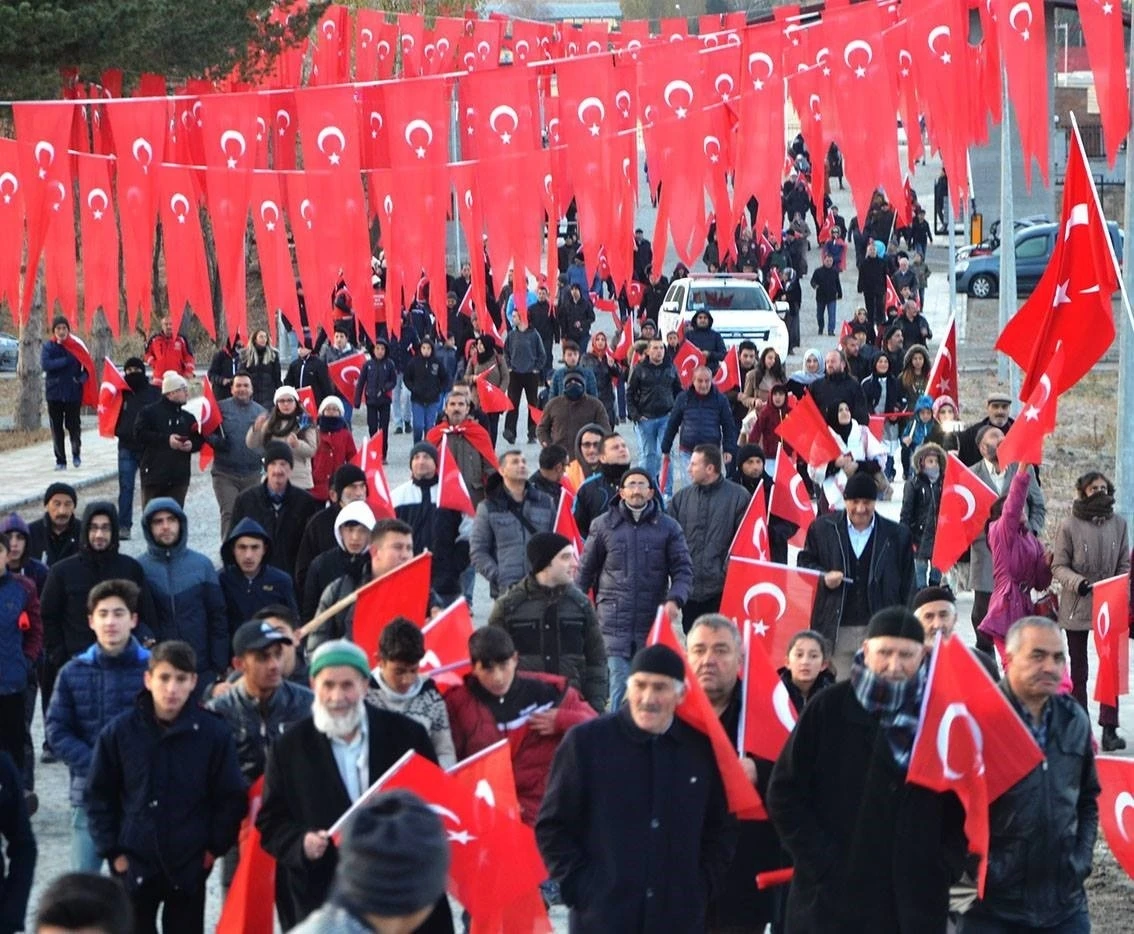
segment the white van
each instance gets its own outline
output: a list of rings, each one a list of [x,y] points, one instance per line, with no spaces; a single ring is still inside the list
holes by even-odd
[[[679,322],[690,323],[697,312],[708,311],[713,319],[713,329],[719,333],[729,348],[747,340],[755,344],[759,353],[771,345],[784,360],[788,355],[788,333],[783,318],[789,308],[786,302],[772,302],[763,286],[754,275],[734,274],[695,274],[672,282],[659,311],[659,328],[663,337],[667,332],[677,330]]]

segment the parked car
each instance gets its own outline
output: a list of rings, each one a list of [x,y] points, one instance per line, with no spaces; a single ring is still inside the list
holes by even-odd
[[[955,255],[957,262],[971,259],[977,256],[990,254],[1000,246],[1000,231],[1001,223],[999,219],[991,223],[989,230],[989,236],[974,244],[967,244],[958,248]],[[1014,227],[1017,232],[1032,226],[1051,223],[1051,218],[1045,214],[1038,214],[1021,218],[1017,218],[1014,223]]]
[[[0,371],[14,371],[17,366],[19,343],[17,338],[7,333],[0,333]]]
[[[662,334],[678,329],[679,322],[690,322],[698,311],[708,311],[713,317],[713,326],[729,348],[746,340],[753,341],[761,353],[766,346],[772,346],[784,360],[788,354],[788,334],[783,318],[789,307],[786,302],[772,302],[763,286],[754,276],[742,274],[705,274],[701,273],[673,281],[659,309],[659,328]]]
[[[1058,223],[1029,226],[1016,232],[1015,243],[1017,293],[1019,297],[1027,297],[1039,282],[1053,254],[1061,228]],[[999,291],[1000,247],[990,253],[957,263],[955,271],[955,287],[957,292],[981,299],[995,297]],[[1122,258],[1124,235],[1115,222],[1110,221],[1108,228],[1116,255]]]

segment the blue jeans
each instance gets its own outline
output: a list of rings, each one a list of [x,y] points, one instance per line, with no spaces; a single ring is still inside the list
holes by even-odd
[[[690,485],[689,472],[689,467],[692,451],[685,451],[678,448],[671,456],[671,467],[667,488],[664,492],[667,496],[671,490],[675,493],[686,486]]]
[[[642,464],[649,474],[657,481],[660,475],[662,455],[661,442],[668,419],[667,415],[654,418],[645,418],[634,424],[638,442],[639,454],[642,460]]]
[[[413,430],[413,440],[415,444],[421,441],[425,433],[436,423],[440,407],[440,401],[427,404],[415,402],[411,403]]]
[[[405,388],[402,376],[399,372],[395,388],[392,394],[392,417],[396,426],[409,420],[410,412],[409,391]]]
[[[626,682],[629,675],[630,662],[628,658],[608,655],[607,659],[610,693],[610,704],[608,708],[608,712],[616,712],[624,700],[626,689]]]
[[[123,530],[130,530],[132,526],[136,476],[140,467],[139,459],[133,452],[119,444],[118,449],[118,481],[119,485],[118,506],[119,527]]]
[[[1089,934],[1091,926],[1087,907],[1085,907],[1071,917],[1056,925],[1040,927],[1024,926],[971,912],[962,915],[957,926],[957,934]]]
[[[96,850],[94,842],[89,831],[87,814],[84,808],[76,806],[72,808],[71,843],[71,870],[78,872],[100,873],[103,863]]]
[[[940,584],[941,576],[940,571],[931,567],[929,560],[925,559],[915,558],[915,588],[918,590],[930,585],[936,586]]]
[[[823,333],[823,318],[826,317],[826,327],[828,334],[834,333],[837,314],[837,302],[834,301],[825,303],[817,303],[817,326],[820,333]]]

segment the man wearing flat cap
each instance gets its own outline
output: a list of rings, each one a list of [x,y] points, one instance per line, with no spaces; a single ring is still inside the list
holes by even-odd
[[[668,646],[654,645],[637,651],[629,668],[625,704],[621,709],[577,726],[566,734],[556,753],[536,828],[537,842],[552,879],[560,884],[562,899],[569,909],[569,930],[574,934],[677,934],[705,930],[707,903],[729,864],[735,844],[735,823],[730,819],[720,775],[707,737],[674,716],[686,689],[684,660]]]
[[[922,625],[910,610],[896,605],[873,614],[850,670],[849,679],[819,693],[804,709],[773,770],[765,799],[769,814],[794,862],[794,877],[787,902],[786,934],[846,934],[850,932],[910,932],[944,934],[948,920],[949,886],[961,877],[966,855],[962,808],[953,793],[940,793],[906,782],[928,670]]]
[[[849,478],[843,492],[844,508],[817,518],[808,529],[805,544],[798,558],[798,566],[823,573],[813,608],[810,628],[819,632],[834,646],[833,665],[838,679],[847,678],[851,661],[861,645],[866,626],[872,615],[885,607],[908,604],[913,593],[914,577],[913,552],[908,528],[876,514],[877,487],[874,479],[859,470]]]
[[[281,866],[276,902],[283,930],[289,930],[324,903],[332,885],[340,855],[327,830],[402,754],[411,749],[436,762],[434,748],[424,728],[412,719],[364,703],[370,672],[367,655],[359,646],[345,640],[332,640],[321,644],[311,657],[309,671],[314,696],[311,715],[297,722],[269,748],[261,808],[256,821],[264,848]],[[430,918],[417,930],[431,934],[453,931],[448,904],[442,896]]]
[[[985,426],[992,426],[1006,434],[1015,420],[1009,415],[1012,399],[1007,393],[993,390],[986,398],[985,417],[970,425],[957,435],[958,446],[957,455],[966,466],[974,467],[982,458],[977,435]]]

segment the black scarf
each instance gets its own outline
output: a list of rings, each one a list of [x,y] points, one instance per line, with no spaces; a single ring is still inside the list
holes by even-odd
[[[1072,512],[1075,518],[1096,522],[1100,524],[1113,516],[1114,497],[1103,491],[1086,498],[1077,498],[1072,503]]]

